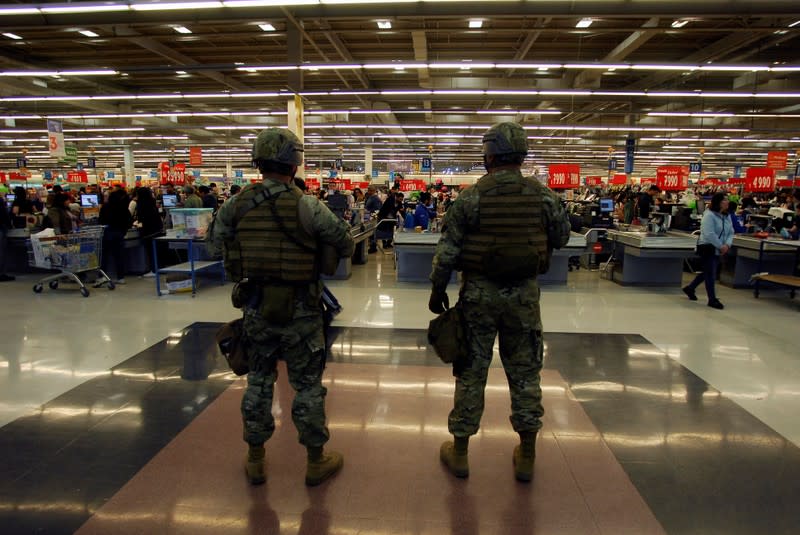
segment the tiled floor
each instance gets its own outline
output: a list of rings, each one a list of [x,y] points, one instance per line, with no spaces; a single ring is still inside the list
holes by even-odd
[[[133,279],[115,291],[95,290],[87,300],[68,290],[33,295],[31,275],[0,286],[0,426],[0,473],[3,483],[0,523],[2,533],[32,532],[12,529],[8,519],[34,518],[43,533],[69,533],[87,517],[84,532],[436,533],[612,533],[665,529],[669,533],[793,533],[800,520],[797,512],[800,381],[796,326],[800,304],[777,291],[755,300],[750,292],[720,288],[725,312],[687,301],[676,289],[623,288],[584,271],[571,274],[569,286],[542,291],[548,367],[545,377],[546,428],[540,438],[536,482],[529,488],[513,482],[509,455],[515,439],[507,419],[507,391],[501,371],[493,368],[483,429],[471,446],[472,477],[466,482],[453,481],[435,459],[439,442],[444,439],[453,378],[426,349],[423,330],[432,316],[427,310],[428,286],[395,282],[391,260],[373,256],[368,266],[355,266],[353,279],[328,283],[345,309],[336,320],[335,360],[327,374],[332,445],[347,453],[347,467],[337,479],[311,492],[302,486],[301,455],[292,424],[282,426],[268,447],[271,471],[267,486],[253,490],[243,484],[238,404],[240,382],[216,397],[229,379],[216,373],[203,380],[209,360],[160,361],[162,352],[179,356],[185,327],[198,322],[223,322],[237,315],[229,301],[230,286],[205,285],[194,299],[186,294],[156,298],[152,280]],[[74,435],[103,430],[100,424],[145,427],[157,422],[186,422],[161,428],[149,454],[121,434],[100,444],[109,455],[98,459],[96,448],[62,464],[57,456],[82,449]],[[148,411],[128,393],[149,388],[160,378],[155,369],[166,369],[162,387],[194,399],[193,409],[178,420],[168,414],[181,410],[172,402]],[[9,484],[37,471],[43,476],[38,494],[28,495]],[[114,449],[140,451],[140,460],[122,462],[128,473],[114,468]],[[25,422],[35,422],[43,442],[18,439]],[[59,477],[74,488],[63,501],[52,497]],[[130,357],[147,351],[158,365],[138,366]],[[283,383],[275,408],[280,417],[289,393]],[[122,362],[125,375],[109,371]],[[116,490],[144,465],[117,495]],[[85,482],[105,480],[86,490]]]

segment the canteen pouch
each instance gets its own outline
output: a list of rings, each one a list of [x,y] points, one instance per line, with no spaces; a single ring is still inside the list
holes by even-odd
[[[265,285],[262,289],[261,300],[259,311],[260,315],[269,323],[280,326],[286,326],[293,320],[295,305],[294,301],[295,293],[295,287],[288,285]]]
[[[437,355],[443,362],[448,364],[456,362],[464,356],[466,352],[466,339],[463,318],[463,314],[460,306],[457,304],[430,321],[427,336],[429,344],[433,346]]]
[[[483,258],[483,267],[484,273],[490,280],[500,283],[506,283],[536,277],[540,271],[540,261],[539,254],[533,246],[527,245],[504,245],[500,246],[494,246],[490,249],[490,253]]]
[[[215,336],[215,340],[230,369],[238,376],[244,375],[249,372],[249,365],[245,347],[245,341],[243,323],[243,319],[239,318],[223,325],[217,332]]]

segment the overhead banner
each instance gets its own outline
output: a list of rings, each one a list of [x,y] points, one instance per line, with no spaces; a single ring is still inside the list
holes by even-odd
[[[88,183],[88,176],[86,171],[69,171],[67,174],[67,183]]]
[[[49,153],[51,157],[64,158],[66,157],[65,143],[63,132],[63,125],[61,121],[48,119],[47,121],[48,139]]]
[[[7,177],[6,173],[2,172],[0,172],[0,183],[6,183],[7,181]]]
[[[580,187],[580,164],[556,164],[549,166],[548,171],[549,175],[548,180],[548,186],[552,189],[568,189]]]
[[[426,185],[423,180],[408,180],[404,179],[399,181],[400,190],[401,192],[420,191],[425,191]]]
[[[305,180],[306,187],[311,191],[316,191],[320,189],[320,183],[319,179],[307,178]]]
[[[186,181],[185,176],[186,167],[184,163],[179,163],[174,166],[171,174],[172,176],[172,180],[175,185],[184,185]]]
[[[628,183],[628,176],[625,174],[616,174],[611,177],[610,181],[610,185],[624,185]]]
[[[603,184],[603,181],[601,176],[587,176],[585,180],[586,180],[586,185],[589,186],[598,186]]]
[[[665,166],[657,168],[657,180],[656,185],[663,191],[680,191],[685,190],[688,186],[688,181],[689,169],[684,166]]]
[[[769,151],[767,158],[767,168],[775,170],[783,170],[787,169],[788,161],[788,152],[784,151]]]
[[[744,189],[748,192],[771,192],[775,190],[776,184],[775,170],[770,168],[747,168]]]
[[[328,188],[341,191],[350,190],[351,188],[351,180],[347,179],[334,179],[328,181]]]
[[[645,178],[641,178],[640,180],[640,184],[645,185],[649,185],[656,184],[657,182],[657,178],[653,177],[649,177]]]
[[[800,187],[800,179],[784,179],[782,180],[777,180],[777,186],[780,188],[787,188]]]
[[[202,151],[201,147],[190,147],[189,154],[189,162],[191,166],[197,166],[202,165],[203,161],[202,155]]]
[[[169,162],[161,162],[159,165],[160,181],[161,185],[165,185],[169,183],[170,177],[170,166]]]

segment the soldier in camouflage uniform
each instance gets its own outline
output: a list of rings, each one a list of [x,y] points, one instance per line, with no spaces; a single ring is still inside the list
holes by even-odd
[[[455,440],[443,443],[439,457],[457,477],[467,477],[469,472],[467,455],[469,437],[477,433],[484,408],[484,392],[495,339],[499,333],[501,358],[508,380],[511,397],[511,424],[522,440],[513,455],[516,479],[523,481],[532,480],[536,438],[544,411],[541,402],[540,374],[543,359],[542,330],[539,302],[540,292],[535,276],[548,271],[552,250],[564,246],[569,239],[570,227],[566,213],[554,193],[534,179],[523,177],[520,170],[527,152],[526,132],[518,124],[508,122],[495,125],[483,136],[484,162],[488,173],[460,195],[445,215],[442,236],[438,244],[430,278],[434,284],[428,308],[439,315],[450,305],[446,290],[453,269],[463,271],[463,283],[459,298],[468,343],[463,360],[458,363],[454,407],[449,416],[448,427]]]
[[[317,485],[337,472],[343,464],[342,454],[322,451],[329,438],[324,405],[326,389],[321,383],[325,355],[321,298],[322,286],[319,277],[322,246],[333,247],[339,258],[352,256],[354,245],[348,226],[317,199],[303,194],[294,184],[293,177],[302,161],[303,146],[291,132],[279,129],[261,131],[254,142],[252,158],[263,177],[262,183],[247,186],[220,208],[208,236],[217,250],[223,249],[227,275],[237,283],[233,294],[234,306],[244,308],[244,330],[250,368],[241,407],[244,423],[244,440],[250,445],[245,467],[248,479],[253,484],[264,483],[264,443],[273,435],[275,424],[271,411],[278,358],[286,362],[289,382],[296,393],[292,408],[292,417],[299,434],[299,442],[308,449],[306,485]]]

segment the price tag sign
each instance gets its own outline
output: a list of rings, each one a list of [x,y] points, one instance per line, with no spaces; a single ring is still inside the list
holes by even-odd
[[[783,170],[787,169],[788,161],[788,152],[784,151],[769,151],[767,158],[767,168],[778,170]]]
[[[198,166],[202,165],[203,161],[202,152],[202,147],[190,147],[189,154],[190,161],[190,165],[194,166]]]
[[[771,192],[775,190],[776,184],[775,170],[768,168],[748,168],[746,174],[744,189],[748,192]]]
[[[678,191],[685,190],[688,186],[688,168],[681,166],[666,166],[657,168],[657,186],[663,191]]]
[[[47,120],[48,142],[49,153],[51,157],[64,158],[66,157],[65,144],[63,132],[63,122],[56,120]]]
[[[580,187],[580,166],[577,164],[558,164],[549,166],[548,171],[548,186],[552,189],[570,189]]]

